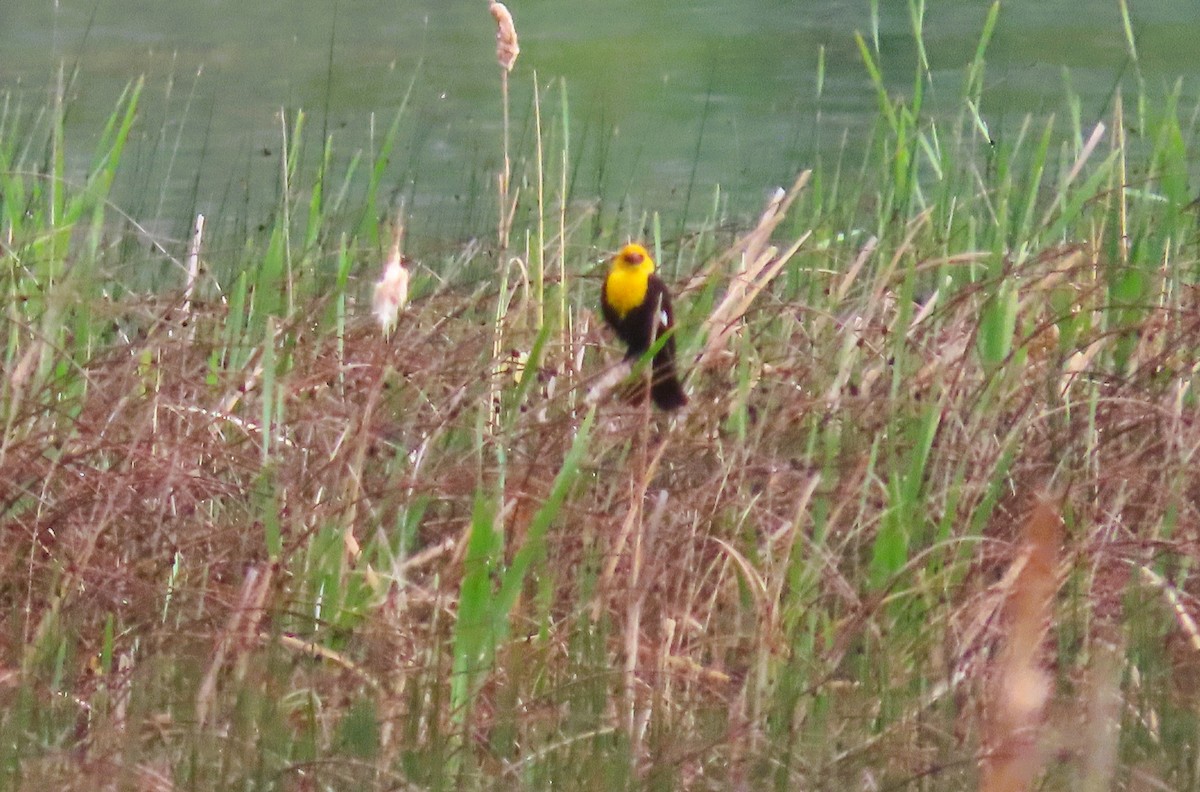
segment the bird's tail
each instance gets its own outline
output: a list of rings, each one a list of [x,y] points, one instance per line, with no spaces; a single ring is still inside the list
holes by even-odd
[[[669,411],[683,407],[689,402],[677,374],[674,358],[673,349],[668,352],[669,342],[668,347],[664,347],[655,358],[653,362],[652,381],[650,391],[652,400],[661,409]]]

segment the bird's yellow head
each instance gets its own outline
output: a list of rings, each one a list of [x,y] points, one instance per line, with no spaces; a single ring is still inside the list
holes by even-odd
[[[650,275],[655,271],[655,265],[646,248],[636,243],[631,243],[622,248],[612,259],[609,273],[605,281],[603,299],[610,309],[619,317],[623,318],[632,310],[642,305],[647,293]]]
[[[655,268],[654,262],[646,248],[636,243],[630,243],[623,247],[612,259],[612,267],[613,271],[622,270],[628,272],[648,275],[654,272]]]

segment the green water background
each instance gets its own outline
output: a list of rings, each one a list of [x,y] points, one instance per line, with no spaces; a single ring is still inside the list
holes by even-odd
[[[124,210],[158,234],[182,237],[192,214],[265,222],[276,203],[283,120],[304,109],[310,143],[332,134],[335,171],[382,134],[411,88],[399,145],[385,179],[393,203],[403,196],[411,210],[413,236],[449,240],[488,234],[494,226],[493,179],[499,165],[500,105],[493,22],[483,2],[344,0],[197,0],[185,3],[156,0],[8,0],[0,4],[0,85],[12,106],[32,117],[49,105],[62,69],[69,84],[66,122],[70,167],[83,173],[94,141],[124,88],[141,74],[147,81],[135,140],[115,196]],[[882,0],[874,13],[869,0],[719,2],[512,0],[523,52],[513,76],[514,141],[528,153],[535,72],[546,115],[562,119],[561,98],[569,102],[571,197],[677,216],[720,184],[730,214],[750,216],[772,186],[789,183],[799,168],[860,160],[879,106],[854,40],[856,30],[878,47],[886,84],[896,97],[911,93],[918,62],[911,3]],[[1200,76],[1200,4],[1166,0],[1140,0],[1130,7],[1139,60],[1131,61],[1116,0],[1005,2],[989,56],[982,114],[994,136],[1013,131],[1026,115],[1066,117],[1068,95],[1078,95],[1080,116],[1088,123],[1108,117],[1115,92],[1165,94],[1180,80],[1186,108]],[[956,114],[965,65],[973,55],[988,6],[983,2],[928,0],[922,35],[929,58],[926,110],[934,114]]]

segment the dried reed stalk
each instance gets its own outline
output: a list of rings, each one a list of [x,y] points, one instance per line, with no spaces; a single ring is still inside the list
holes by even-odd
[[[1194,651],[1200,654],[1200,628],[1193,617],[1189,613],[1177,588],[1148,567],[1140,565],[1139,572],[1148,583],[1161,591],[1176,618],[1178,624],[1188,643]]]
[[[186,278],[182,314],[185,319],[191,319],[192,302],[200,270],[200,253],[202,245],[205,218],[203,214],[197,214],[186,260]],[[190,322],[193,329],[195,322]]]
[[[1120,685],[1122,669],[1122,655],[1118,646],[1100,644],[1097,648],[1089,675],[1091,679],[1091,691],[1087,705],[1087,713],[1083,731],[1083,770],[1080,788],[1083,792],[1100,792],[1114,788],[1113,782],[1118,764],[1118,743],[1123,703]]]
[[[755,227],[741,238],[722,256],[701,275],[701,282],[711,276],[713,267],[736,257],[739,263],[732,274],[724,297],[704,323],[704,333],[708,340],[696,362],[697,368],[712,365],[725,349],[743,317],[756,297],[771,281],[811,235],[808,231],[798,239],[781,255],[775,247],[768,245],[771,234],[783,219],[798,194],[808,183],[812,171],[803,171],[786,194],[781,188],[775,192]],[[687,289],[697,284],[694,278]]]
[[[515,207],[515,199],[510,201],[509,195],[511,180],[509,89],[509,73],[513,68],[520,50],[514,20],[508,8],[502,3],[493,0],[489,4],[489,10],[497,25],[496,42],[496,57],[501,70],[501,87],[503,123],[503,169],[498,178],[500,218],[498,233],[502,262],[509,243],[509,239]]]
[[[592,386],[585,395],[584,404],[589,405],[599,403],[604,399],[619,385],[632,374],[632,364],[628,361],[623,360],[607,370]]]
[[[226,661],[226,657],[232,652],[236,653],[236,664],[240,672],[244,672],[245,655],[248,650],[257,643],[266,597],[272,583],[272,572],[271,565],[251,566],[247,571],[240,590],[238,601],[217,641],[212,661],[196,695],[195,719],[198,727],[203,728],[213,707],[218,676]]]
[[[1041,496],[1023,527],[1023,546],[1005,578],[1011,580],[1005,603],[1006,640],[995,664],[991,691],[985,706],[984,750],[980,786],[981,792],[1024,792],[1031,789],[1043,763],[1043,752],[1039,744],[1038,733],[1052,685],[1051,676],[1042,659],[1042,645],[1052,613],[1053,601],[1059,584],[1058,555],[1062,540],[1062,520],[1056,508],[1046,497]]]

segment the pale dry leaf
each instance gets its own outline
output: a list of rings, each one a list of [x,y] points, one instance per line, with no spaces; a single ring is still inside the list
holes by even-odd
[[[383,275],[375,285],[373,297],[373,312],[385,336],[389,335],[397,323],[399,311],[407,304],[409,277],[400,248],[403,227],[398,225],[393,237],[393,241],[384,268]]]

